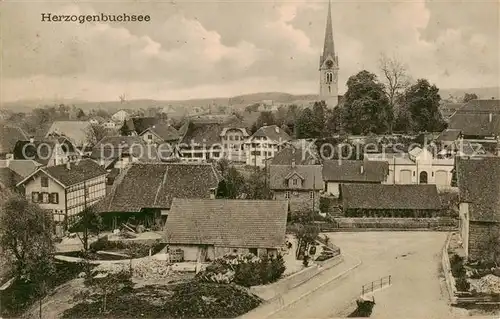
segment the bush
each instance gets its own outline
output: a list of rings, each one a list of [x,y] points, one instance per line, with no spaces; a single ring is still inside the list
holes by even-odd
[[[233,282],[239,285],[247,287],[268,284],[276,281],[281,277],[285,270],[284,259],[280,256],[274,258],[264,257],[260,259],[252,255],[247,255],[245,256],[225,256],[224,258],[218,259],[208,266],[205,271],[198,274],[197,277],[203,281],[212,281],[213,275],[224,274],[230,270],[234,272]]]
[[[464,262],[463,258],[456,254],[453,254],[452,258],[450,258],[450,264],[452,275],[456,278],[464,277],[466,273],[466,271],[464,267]]]
[[[467,280],[465,276],[464,276],[457,278],[455,285],[457,290],[460,291],[469,291],[470,287],[470,283]]]

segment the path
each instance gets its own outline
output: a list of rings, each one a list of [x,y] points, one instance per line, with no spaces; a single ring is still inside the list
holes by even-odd
[[[440,253],[446,238],[446,233],[442,232],[364,232],[362,233],[334,233],[328,234],[334,244],[341,247],[343,253],[349,256],[359,256],[363,263],[343,278],[324,285],[320,288],[294,303],[281,309],[277,306],[278,312],[261,313],[261,317],[274,318],[321,318],[346,317],[353,309],[353,302],[360,294],[362,285],[391,274],[393,285],[379,292],[375,294],[376,304],[373,315],[379,318],[448,318],[452,317],[449,306],[441,291],[439,276]],[[329,271],[319,275],[326,282],[331,275]],[[313,285],[312,280],[307,285]],[[294,290],[286,295],[292,295]],[[336,267],[330,271],[335,271]]]

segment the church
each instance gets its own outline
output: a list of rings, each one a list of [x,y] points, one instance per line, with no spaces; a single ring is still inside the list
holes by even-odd
[[[338,74],[339,66],[338,57],[335,52],[333,36],[333,32],[331,10],[331,4],[329,0],[324,44],[323,52],[320,58],[319,65],[320,81],[319,100],[325,101],[328,108],[335,108],[338,104],[339,99],[338,94]]]

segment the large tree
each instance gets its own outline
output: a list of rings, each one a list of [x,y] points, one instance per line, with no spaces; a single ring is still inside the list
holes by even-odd
[[[382,74],[383,81],[386,95],[387,95],[392,112],[389,114],[393,116],[393,114],[398,112],[396,103],[399,97],[410,84],[410,80],[407,74],[407,70],[406,66],[395,58],[396,57],[391,58],[384,54],[381,57],[379,61],[379,67]],[[392,132],[392,125],[394,118],[389,119],[391,124],[390,129]]]
[[[465,93],[463,99],[462,97],[462,102],[465,103],[466,103],[472,100],[478,99],[478,98],[477,94],[473,93]]]
[[[110,135],[109,134],[109,130],[107,130],[104,126],[97,124],[92,124],[87,128],[85,132],[86,134],[86,138],[88,142],[90,147],[93,147],[106,136]]]
[[[392,112],[389,101],[385,92],[384,85],[378,81],[376,75],[365,70],[355,75],[350,77],[347,82],[348,89],[344,97],[344,103],[342,107],[342,120],[343,128],[348,132],[352,134],[385,133],[389,130],[392,118]]]
[[[297,119],[295,125],[295,130],[296,138],[310,138],[314,136],[315,134],[315,129],[313,126],[313,116],[314,118],[313,111],[309,108],[305,108]]]
[[[45,210],[41,209],[38,205],[30,203],[24,198],[14,195],[1,204],[0,229],[0,242],[1,250],[7,258],[12,259],[15,273],[19,276],[29,278],[36,273],[40,261],[45,261],[54,252],[54,243],[52,239],[53,218],[51,214]]]
[[[446,125],[439,110],[439,106],[441,98],[439,94],[439,90],[435,84],[431,85],[427,79],[419,79],[415,84],[407,88],[401,98],[402,108],[403,108],[402,113],[407,118],[409,127],[413,132],[421,132],[425,131],[430,132],[435,132],[442,131],[446,126]]]

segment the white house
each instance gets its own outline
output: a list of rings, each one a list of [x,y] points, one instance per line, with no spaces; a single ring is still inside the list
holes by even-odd
[[[246,158],[246,164],[249,165],[264,167],[267,160],[274,157],[291,139],[287,133],[276,125],[271,125],[269,126],[264,126],[260,128],[245,142]]]
[[[108,121],[104,123],[103,122],[103,126],[106,128],[111,129],[115,129],[116,127],[116,123],[112,121]]]
[[[452,173],[455,159],[453,158],[440,159],[433,155],[431,151],[427,148],[421,148],[417,147],[406,153],[388,153],[364,154],[365,158],[370,161],[386,161],[389,165],[389,175],[386,184],[435,184],[440,189],[451,188]]]
[[[114,122],[122,123],[127,119],[129,118],[129,114],[125,111],[123,110],[121,110],[112,115],[112,117],[111,117]]]

